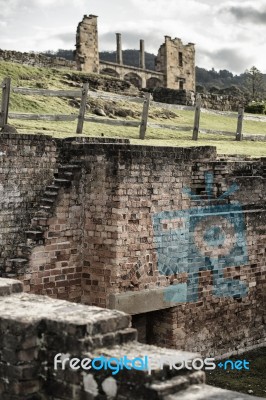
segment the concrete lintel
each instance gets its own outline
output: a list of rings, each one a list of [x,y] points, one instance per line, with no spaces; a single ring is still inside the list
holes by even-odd
[[[143,290],[139,291],[121,293],[119,294],[110,294],[109,299],[109,308],[114,309],[125,312],[132,315],[144,313],[168,308],[176,306],[187,301],[187,283],[181,283],[183,284],[172,285],[168,287],[164,287],[156,289]]]

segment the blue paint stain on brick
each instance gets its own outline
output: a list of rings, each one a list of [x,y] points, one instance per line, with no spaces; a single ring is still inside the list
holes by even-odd
[[[163,211],[153,215],[154,240],[156,244],[158,260],[158,269],[160,274],[167,276],[186,272],[188,276],[186,285],[180,284],[171,286],[172,289],[165,289],[165,301],[184,302],[193,302],[198,301],[199,271],[211,270],[213,277],[213,295],[220,297],[244,297],[247,293],[247,288],[245,282],[235,279],[224,279],[224,268],[245,265],[248,261],[244,218],[241,203],[236,202],[232,204],[215,205],[209,204],[192,208],[187,210]],[[205,177],[207,194],[210,201],[212,195],[213,177],[211,173],[206,173]],[[219,198],[224,198],[237,190],[235,183]],[[194,200],[199,198],[188,189],[184,189],[186,193]],[[186,296],[183,294],[186,288]]]

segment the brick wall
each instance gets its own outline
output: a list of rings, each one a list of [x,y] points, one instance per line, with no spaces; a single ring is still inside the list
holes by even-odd
[[[28,206],[23,213],[30,225],[24,224],[20,236],[17,230],[10,231],[10,248],[15,253],[2,259],[4,273],[8,276],[17,276],[22,280],[27,291],[104,307],[115,307],[122,310],[130,309],[131,314],[147,314],[141,318],[136,319],[136,324],[140,327],[142,340],[173,347],[196,351],[200,350],[205,354],[223,354],[230,351],[238,351],[262,345],[265,339],[264,325],[265,277],[265,160],[231,157],[217,157],[214,147],[171,148],[167,147],[135,146],[113,140],[73,138],[55,141],[44,166],[50,174],[38,176],[39,192],[35,192],[36,207],[32,208],[30,197],[24,197]],[[190,244],[195,235],[193,223],[190,230],[179,233],[174,242],[171,231],[177,227],[181,231],[180,215],[187,216],[190,210],[208,210],[208,207],[217,211],[209,216],[202,230],[216,226],[225,231],[227,247],[233,249],[228,260],[221,255],[224,264],[217,276],[206,237],[197,233],[198,242],[202,248],[199,253],[192,252]],[[190,279],[199,279],[197,293],[187,293],[192,298],[186,301],[181,297],[172,302],[163,298],[166,288],[188,288]],[[27,179],[22,175],[17,180],[20,186],[36,187],[33,178],[38,171],[26,170],[29,160],[24,158],[17,158],[18,169],[25,172]],[[226,279],[232,281],[225,291],[243,285],[247,286],[247,293],[234,296],[223,293],[213,295],[220,286],[214,282]],[[25,141],[30,137],[17,135],[1,138],[20,153],[25,150]],[[5,174],[5,181],[10,176],[14,182],[16,172],[11,164]],[[162,258],[172,247],[174,252],[166,263],[162,264]],[[8,217],[9,222],[17,212],[12,203]],[[13,242],[18,243],[24,234],[24,246],[12,246]],[[160,228],[165,235],[161,243],[157,241]],[[239,238],[236,246],[234,228],[240,229]],[[163,269],[170,266],[178,269],[166,273]],[[195,266],[195,278],[187,273]],[[162,222],[159,228],[156,224],[156,218]],[[45,143],[52,143],[51,139],[46,138]],[[214,182],[206,182],[206,176]],[[228,194],[218,200],[229,189]],[[194,194],[189,195],[188,187]]]
[[[27,228],[34,211],[38,207],[38,202],[46,184],[48,184],[53,178],[57,162],[56,145],[54,140],[47,136],[21,135],[1,134],[0,141],[0,218],[1,222],[0,227],[0,252],[1,272],[3,272],[3,266],[8,258],[12,256],[12,254],[17,247],[24,239],[24,232]]]

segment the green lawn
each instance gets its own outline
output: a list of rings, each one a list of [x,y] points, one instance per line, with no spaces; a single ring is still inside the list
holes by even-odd
[[[232,132],[232,137],[219,134],[208,134],[200,133],[198,142],[190,140],[193,132],[154,128],[149,127],[146,134],[146,139],[140,142],[138,128],[118,126],[112,126],[104,124],[85,122],[83,136],[100,136],[129,138],[135,144],[174,146],[185,146],[212,145],[217,147],[217,152],[221,154],[245,154],[255,157],[266,156],[266,142],[245,141],[237,142],[233,139],[236,129],[237,114],[234,118],[221,115],[210,114],[201,112],[200,129],[206,129]],[[44,68],[37,68],[10,63],[0,62],[0,83],[5,76],[12,77],[12,85],[35,88],[64,89],[71,89],[71,82],[64,76],[68,71]],[[45,114],[78,114],[78,108],[71,106],[71,99],[63,98],[35,96],[27,96],[19,94],[11,94],[10,112],[17,112]],[[15,126],[20,133],[48,134],[57,137],[66,137],[75,135],[76,129],[76,122],[55,122],[15,120],[8,121]],[[173,111],[152,106],[149,115],[149,122],[159,124],[166,124],[181,127],[193,127],[194,111],[177,110]],[[109,99],[108,104],[114,104],[117,108],[134,110],[135,118],[127,117],[128,120],[140,120],[141,104]],[[244,121],[244,133],[266,135],[266,123],[255,121]],[[104,100],[89,99],[89,102],[98,102],[100,107],[104,106]],[[70,71],[73,77],[82,73]]]

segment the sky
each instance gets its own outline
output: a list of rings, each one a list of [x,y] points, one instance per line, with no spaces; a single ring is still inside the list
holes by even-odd
[[[115,50],[115,33],[119,31],[122,35],[122,43],[123,49],[139,49],[139,39],[145,39],[145,50],[152,53],[157,54],[159,46],[164,42],[164,36],[180,37],[185,45],[188,41],[196,44],[196,66],[208,69],[227,69],[237,75],[254,65],[262,72],[266,74],[266,0],[225,0],[221,2],[217,0],[0,0],[0,49],[23,51],[39,51],[65,49],[74,49],[76,29],[85,14],[98,15],[99,51],[110,51]]]

